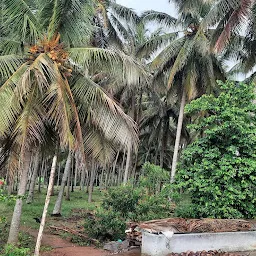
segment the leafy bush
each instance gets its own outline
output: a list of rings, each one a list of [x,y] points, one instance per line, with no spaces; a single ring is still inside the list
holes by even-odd
[[[187,212],[180,213],[183,216],[190,212],[196,217],[233,218],[254,218],[256,211],[256,156],[255,152],[256,146],[256,105],[252,103],[255,98],[254,86],[241,83],[237,84],[228,81],[226,84],[220,83],[222,90],[218,97],[210,96],[204,96],[191,102],[186,108],[186,112],[191,115],[198,114],[202,117],[189,127],[203,136],[198,138],[184,150],[178,169],[176,181],[177,187],[189,192],[191,196],[192,203]]]
[[[84,225],[86,232],[89,236],[97,239],[101,241],[108,240],[112,240],[123,239],[125,236],[125,230],[126,226],[125,219],[121,216],[120,212],[108,211],[102,209],[102,208],[97,211],[95,218],[89,218],[85,221],[85,225]]]
[[[104,196],[102,205],[103,209],[107,210],[111,210],[115,212],[120,212],[121,217],[128,217],[130,213],[135,212],[137,206],[139,201],[142,197],[144,191],[140,188],[138,188],[134,189],[132,185],[128,184],[129,185],[112,188],[110,188]]]
[[[0,243],[0,251],[5,243],[6,243],[8,236],[9,227],[7,223],[6,216],[0,214],[0,238],[1,236]],[[0,201],[4,201],[8,203],[13,202],[15,200],[15,196],[10,196],[6,195],[2,189],[0,189]]]
[[[142,170],[143,175],[140,178],[139,182],[139,186],[142,187],[147,188],[149,194],[156,194],[161,191],[162,185],[169,182],[169,173],[165,170],[163,169],[159,166],[147,162],[143,165]]]
[[[144,174],[138,183],[138,186],[135,188],[130,184],[109,189],[104,196],[102,206],[97,210],[95,218],[87,218],[85,225],[86,232],[92,237],[102,240],[108,239],[112,240],[115,239],[121,239],[125,237],[126,222],[130,220],[133,221],[137,221],[148,220],[158,218],[164,218],[170,216],[171,209],[169,200],[168,199],[170,192],[170,186],[164,186],[164,182],[169,179],[167,172],[159,167],[146,163],[144,167]],[[156,177],[155,181],[153,177]]]
[[[6,245],[2,253],[3,254],[0,254],[2,256],[29,256],[30,254],[30,249],[28,248],[19,248],[13,245]]]

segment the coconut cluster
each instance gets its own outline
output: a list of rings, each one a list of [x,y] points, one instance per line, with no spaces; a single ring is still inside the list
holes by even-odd
[[[64,45],[61,43],[59,43],[59,38],[60,40],[59,34],[58,36],[50,40],[46,38],[45,38],[38,43],[38,44],[34,45],[29,48],[29,60],[33,61],[34,60],[42,53],[46,53],[48,57],[58,65],[58,67],[64,76],[68,77],[72,75],[72,70],[67,64],[68,56],[68,52],[64,50]]]

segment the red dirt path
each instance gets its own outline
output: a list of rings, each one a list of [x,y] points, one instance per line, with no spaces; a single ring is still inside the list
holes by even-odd
[[[74,244],[59,237],[59,236],[46,233],[44,233],[42,241],[42,245],[47,246],[49,246],[53,248],[53,250],[41,253],[42,256],[104,256],[109,255],[109,253],[103,250],[94,248],[92,247],[86,247],[78,246]],[[22,230],[30,235],[36,239],[38,231],[31,229],[22,228]]]
[[[45,233],[44,233],[42,241],[42,245],[45,246],[49,246],[53,248],[51,251],[42,252],[40,255],[43,256],[107,256],[112,255],[112,254],[104,250],[91,247],[79,246],[68,241],[63,239],[56,235]],[[38,231],[30,228],[22,227],[22,230],[27,233],[35,239],[37,238],[37,235]],[[140,254],[139,250],[133,250],[125,253],[117,254],[120,256],[139,256]]]

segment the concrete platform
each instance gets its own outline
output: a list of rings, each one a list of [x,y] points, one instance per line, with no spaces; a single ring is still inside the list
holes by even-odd
[[[243,251],[252,251],[256,250],[256,231],[236,232],[205,233],[176,234],[168,237],[162,234],[153,234],[143,231],[142,234],[142,242],[141,251],[142,255],[159,256],[165,256],[172,252],[179,253],[189,251],[198,251],[221,250],[226,252]]]

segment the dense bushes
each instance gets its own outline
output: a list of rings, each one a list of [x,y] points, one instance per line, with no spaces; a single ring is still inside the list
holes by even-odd
[[[152,164],[146,163],[143,167],[143,174],[136,187],[131,184],[126,185],[109,189],[104,196],[102,206],[97,210],[95,218],[89,218],[86,220],[85,227],[87,233],[92,237],[102,240],[108,239],[113,240],[125,238],[126,221],[135,221],[148,220],[158,218],[164,218],[170,216],[171,207],[168,199],[169,193],[169,186],[164,185],[168,180],[168,173],[164,170]]]
[[[19,248],[13,245],[6,245],[2,253],[0,251],[0,255],[3,256],[26,256],[30,255],[30,249],[28,248]]]
[[[178,214],[185,217],[203,217],[226,218],[254,218],[256,211],[256,155],[255,151],[256,147],[256,105],[252,103],[255,98],[254,85],[238,84],[228,82],[220,85],[222,90],[218,97],[210,96],[204,96],[191,102],[186,108],[186,112],[192,116],[195,114],[200,117],[189,127],[201,135],[201,136],[185,149],[182,156],[177,174],[176,183],[179,190],[181,188],[191,195],[192,204]]]

